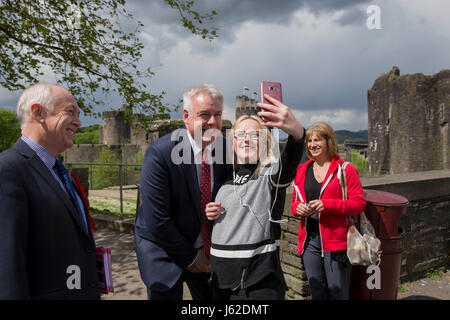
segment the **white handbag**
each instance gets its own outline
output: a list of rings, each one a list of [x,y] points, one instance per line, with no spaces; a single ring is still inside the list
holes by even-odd
[[[362,265],[366,266],[375,265],[379,265],[381,261],[381,250],[380,252],[381,241],[376,237],[374,229],[372,225],[363,212],[360,214],[359,231],[356,227],[352,217],[346,216],[348,226],[349,226],[347,234],[347,255],[349,260],[352,265]],[[345,168],[349,162],[345,162],[341,167],[342,172],[340,181],[343,200],[347,200],[347,185]]]

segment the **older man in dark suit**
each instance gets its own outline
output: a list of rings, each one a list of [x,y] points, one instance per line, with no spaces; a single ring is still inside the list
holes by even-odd
[[[163,137],[150,145],[146,152],[141,175],[142,203],[137,220],[135,232],[136,250],[141,276],[147,287],[149,299],[182,299],[183,291],[183,282],[186,281],[194,300],[212,300],[212,291],[208,284],[210,263],[209,258],[211,227],[206,221],[205,210],[206,203],[211,201],[226,178],[225,146],[223,137],[219,136],[222,125],[223,94],[212,85],[200,85],[192,88],[183,95],[184,105],[183,116],[186,127]]]
[[[69,92],[61,87],[45,84],[36,84],[25,90],[19,99],[17,111],[22,131],[22,136],[13,147],[0,154],[0,299],[99,299],[95,244],[87,214],[87,208],[76,187],[72,183],[63,165],[56,159],[57,155],[73,145],[73,135],[81,125],[77,102]]]

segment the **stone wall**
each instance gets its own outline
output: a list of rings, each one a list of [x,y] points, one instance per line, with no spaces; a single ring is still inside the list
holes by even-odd
[[[145,150],[142,150],[141,146],[128,144],[122,145],[85,144],[78,144],[69,149],[64,152],[64,163],[93,163],[98,162],[101,151],[107,149],[115,154],[118,162],[125,164],[141,164],[144,157]],[[140,175],[140,167],[123,167],[123,179],[124,185],[132,185],[138,183]],[[117,174],[119,172],[117,168]]]
[[[405,248],[402,256],[401,281],[412,281],[424,276],[432,268],[449,268],[450,258],[450,170],[443,170],[439,171],[431,171],[389,175],[385,176],[361,178],[364,189],[380,190],[405,196],[410,202],[406,214],[401,217],[399,224],[405,231]],[[287,190],[284,214],[288,220],[287,224],[282,225],[281,260],[286,279],[289,289],[287,293],[287,299],[309,299],[309,287],[301,258],[297,252],[297,238],[300,220],[291,215],[291,206],[292,186]]]
[[[108,145],[98,144],[75,144],[72,148],[68,149],[64,152],[64,162],[69,163],[92,163],[98,159],[100,151],[104,148],[108,148]]]
[[[433,76],[426,76],[420,73],[414,74],[400,75],[400,70],[394,66],[390,72],[382,75],[376,79],[371,89],[367,91],[368,101],[369,170],[372,175],[448,169],[450,168],[450,134],[448,120],[450,116],[450,70],[443,70]]]

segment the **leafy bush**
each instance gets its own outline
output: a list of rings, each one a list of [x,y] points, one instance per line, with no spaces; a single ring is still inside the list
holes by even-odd
[[[98,144],[100,143],[100,139],[99,135],[100,125],[96,124],[85,128],[80,128],[76,134],[75,133],[74,138],[73,140],[74,144]]]
[[[10,148],[16,141],[21,135],[20,125],[16,117],[15,113],[9,110],[4,109],[0,109],[0,152]]]
[[[115,186],[120,185],[119,166],[105,166],[97,165],[93,166],[92,189],[102,189],[106,187]],[[93,163],[121,163],[121,160],[118,155],[108,148],[102,148],[99,154],[98,159]]]
[[[368,171],[368,160],[366,160],[362,158],[359,156],[359,151],[357,150],[352,150],[354,149],[350,150],[351,154],[351,162],[356,168],[357,169],[360,176],[364,176],[367,175]]]

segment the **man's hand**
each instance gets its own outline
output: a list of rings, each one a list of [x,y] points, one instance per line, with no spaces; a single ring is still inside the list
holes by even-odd
[[[194,273],[205,273],[209,272],[210,268],[210,259],[205,255],[203,246],[202,247],[198,249],[198,254],[196,259],[193,264],[186,269],[188,271]]]

